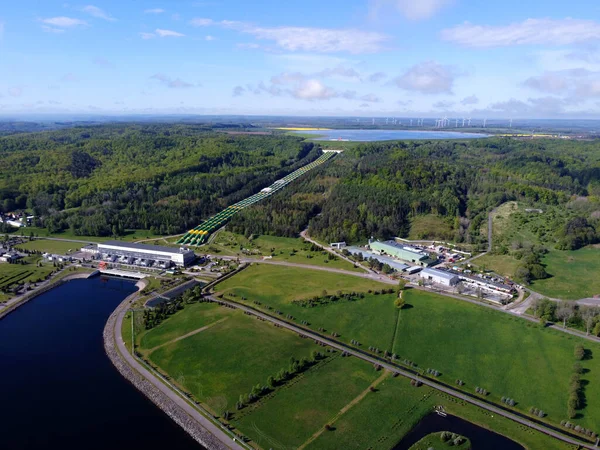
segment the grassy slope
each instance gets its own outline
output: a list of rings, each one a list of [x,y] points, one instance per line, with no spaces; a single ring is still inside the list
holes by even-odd
[[[37,237],[47,237],[95,242],[102,242],[115,239],[111,237],[85,236],[77,235],[68,230],[58,233],[50,233],[46,228],[26,227],[18,230],[11,234],[18,235],[28,236],[32,233]],[[129,242],[146,239],[158,238],[161,235],[154,235],[148,230],[137,230],[129,229],[131,230],[126,230],[125,235],[118,238],[117,239]]]
[[[59,241],[54,241],[42,239],[34,240],[18,245],[17,248],[21,249],[43,251],[44,252],[62,254],[67,254],[71,252],[79,250],[83,244],[79,244],[71,242]]]
[[[533,289],[547,296],[568,299],[578,299],[600,294],[600,248],[587,247],[574,251],[565,251],[551,250],[543,259],[543,263],[547,265],[546,271],[553,277],[543,280],[537,280],[532,283]]]
[[[288,367],[290,357],[309,357],[311,350],[319,348],[310,341],[299,339],[296,335],[245,315],[240,311],[223,309],[229,318],[207,330],[161,348],[151,354],[150,359],[168,373],[174,381],[218,413],[227,410],[233,411],[240,394],[247,394],[256,383],[265,384],[268,377],[277,373],[280,369]]]
[[[333,260],[329,260],[326,252],[320,251],[314,252],[310,250],[311,245],[300,238],[292,238],[261,235],[251,241],[244,236],[226,231],[220,231],[215,236],[213,240],[206,250],[209,253],[216,250],[220,250],[217,255],[242,255],[242,248],[252,253],[246,256],[253,256],[258,258],[274,254],[273,260],[286,261],[295,263],[329,267],[354,271],[363,271],[358,268],[354,268],[353,264],[341,259]],[[292,250],[296,250],[296,253],[292,255]]]
[[[279,389],[272,398],[266,399],[263,403],[235,422],[236,426],[249,435],[256,436],[257,443],[263,448],[296,448],[305,442],[314,433],[322,429],[337,412],[364,391],[380,374],[369,365],[355,358],[343,358],[338,355],[323,362],[314,369],[304,374],[298,382],[287,388]]]

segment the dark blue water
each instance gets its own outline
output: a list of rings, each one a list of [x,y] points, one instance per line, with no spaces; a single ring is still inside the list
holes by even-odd
[[[402,440],[393,450],[407,450],[418,441],[430,434],[444,431],[448,431],[459,434],[470,439],[472,450],[525,450],[521,445],[501,435],[488,430],[454,416],[449,415],[445,417],[432,413],[422,419]]]
[[[129,281],[96,277],[88,280],[73,280],[34,299],[0,321],[0,448],[9,450],[22,449],[145,449],[202,449],[183,430],[131,385],[117,372],[104,352],[102,334],[106,320],[118,304],[137,288]]]
[[[298,133],[316,135],[314,139],[319,140],[342,140],[368,142],[371,141],[397,140],[433,140],[456,139],[472,139],[489,137],[489,135],[483,134],[442,131],[393,130],[313,130],[309,131],[301,131]]]

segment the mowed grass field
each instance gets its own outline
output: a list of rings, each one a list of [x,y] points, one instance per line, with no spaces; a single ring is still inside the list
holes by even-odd
[[[590,383],[584,388],[588,406],[580,412],[579,424],[595,430],[600,428],[600,391],[600,382],[596,381],[600,371],[600,345],[553,330],[541,328],[536,324],[489,309],[446,297],[421,291],[410,290],[405,293],[406,301],[414,307],[403,311],[396,335],[395,351],[402,358],[409,358],[423,368],[433,368],[443,373],[440,379],[452,385],[457,378],[466,382],[465,389],[472,392],[477,385],[490,391],[489,399],[499,402],[502,396],[513,398],[518,403],[517,408],[525,412],[532,406],[544,410],[548,415],[548,420],[557,423],[566,418],[569,383],[575,361],[573,354],[575,345],[580,343],[591,352],[592,358],[581,362],[590,371],[582,376]]]
[[[41,281],[55,269],[52,264],[44,263],[40,268],[38,265],[42,258],[40,256],[32,255],[24,258],[25,264],[18,264],[0,263],[0,290],[10,288],[18,284],[31,283]],[[8,299],[11,295],[0,293],[0,301]]]
[[[280,369],[288,368],[291,356],[297,359],[310,356],[312,350],[322,349],[309,340],[299,338],[296,334],[281,329],[246,315],[238,310],[233,310],[222,307],[225,319],[215,324],[210,328],[181,340],[165,345],[151,352],[142,351],[154,363],[166,372],[176,383],[219,414],[226,410],[235,411],[235,405],[240,395],[249,393],[256,384],[266,385],[268,376],[275,376]],[[167,319],[160,327],[169,323]]]
[[[365,271],[340,258],[333,260],[328,259],[329,253],[321,250],[315,251],[311,250],[312,245],[301,238],[292,238],[264,235],[260,235],[251,240],[241,235],[222,230],[217,233],[211,243],[206,248],[207,252],[218,250],[215,256],[224,255],[237,255],[260,258],[264,256],[272,256],[274,260],[286,261],[294,263],[321,266],[363,272]]]
[[[44,239],[35,239],[18,245],[17,248],[21,249],[38,251],[65,255],[79,250],[84,244],[72,242],[59,241],[55,241]]]
[[[411,307],[399,311],[393,306],[394,295],[367,295],[362,299],[306,308],[290,303],[295,298],[305,298],[326,289],[332,294],[338,285],[343,290],[358,290],[367,288],[368,280],[355,279],[358,285],[338,284],[331,288],[339,274],[330,274],[334,279],[311,280],[309,272],[295,268],[253,266],[217,286],[218,291],[236,294],[235,301],[241,301],[241,295],[247,298],[246,303],[255,307],[253,299],[294,316],[296,324],[306,319],[314,331],[323,326],[327,333],[334,331],[340,335],[339,339],[348,343],[353,339],[360,341],[363,350],[373,346],[396,353],[401,360],[408,359],[415,362],[422,369],[432,368],[442,373],[440,380],[453,385],[458,378],[466,382],[464,389],[471,393],[477,385],[490,391],[490,399],[499,402],[502,395],[516,399],[518,409],[526,413],[531,406],[543,409],[548,415],[548,420],[557,423],[566,418],[570,378],[575,361],[573,355],[574,345],[581,343],[594,354],[600,355],[600,346],[554,330],[542,329],[536,324],[476,305],[412,288],[404,293],[405,300]],[[600,430],[600,400],[600,384],[593,381],[600,372],[600,359],[593,358],[582,363],[589,371],[583,378],[591,382],[586,386],[587,407],[581,411],[578,424]]]
[[[234,413],[234,424],[247,435],[253,436],[258,444],[263,448],[285,449],[301,447],[313,434],[318,432],[344,407],[366,390],[383,373],[375,371],[371,365],[355,358],[346,358],[336,354],[302,375],[299,379],[288,387],[279,390],[270,398],[266,399],[248,412]]]

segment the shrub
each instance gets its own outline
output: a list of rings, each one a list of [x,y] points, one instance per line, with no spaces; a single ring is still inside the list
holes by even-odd
[[[574,353],[575,358],[580,361],[581,359],[582,361],[585,355],[585,350],[583,346],[584,345],[579,344],[575,346]]]

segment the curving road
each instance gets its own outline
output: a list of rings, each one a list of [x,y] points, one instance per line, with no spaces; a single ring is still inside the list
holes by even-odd
[[[124,301],[117,309],[116,319],[113,330],[113,334],[116,345],[121,357],[125,362],[163,394],[175,405],[183,411],[216,439],[223,444],[219,449],[243,450],[247,450],[247,448],[233,441],[231,437],[227,434],[218,426],[208,419],[181,397],[174,391],[164,384],[151,372],[127,351],[122,335],[122,323],[128,307],[128,302]]]
[[[486,410],[504,417],[553,437],[567,443],[591,450],[595,450],[599,448],[587,443],[570,437],[513,413],[479,400],[431,380],[423,378],[408,371],[391,364],[333,340],[324,337],[311,331],[292,324],[233,301],[216,298],[212,296],[208,296],[212,301],[230,306],[251,314],[289,330],[300,334],[356,357],[372,364],[376,364],[386,369],[411,379],[418,380],[423,384]]]

